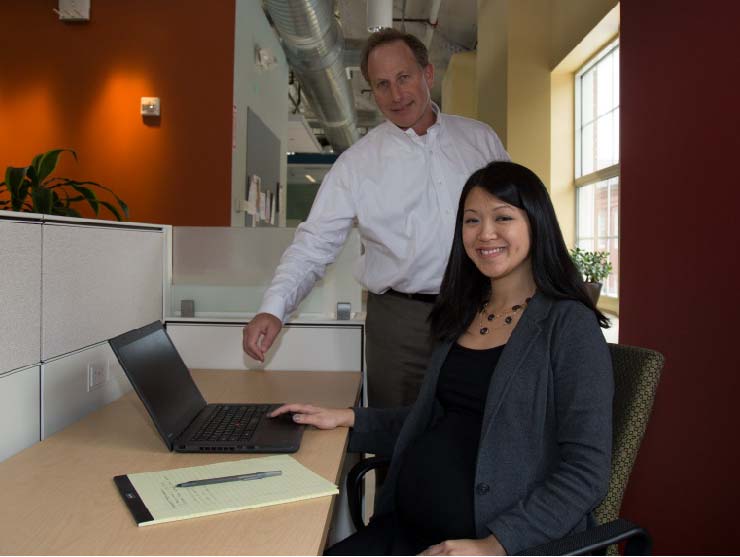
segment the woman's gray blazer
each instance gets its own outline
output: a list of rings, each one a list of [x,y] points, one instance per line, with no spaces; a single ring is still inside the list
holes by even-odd
[[[491,380],[485,406],[475,474],[474,496],[476,532],[480,539],[493,533],[509,554],[564,536],[570,532],[585,529],[589,514],[605,495],[609,480],[611,459],[613,376],[609,351],[594,313],[577,301],[554,301],[538,293],[530,302],[506,345]],[[451,347],[451,342],[436,347],[416,403],[410,407],[395,409],[356,408],[355,424],[350,439],[350,450],[380,454],[392,454],[392,462],[376,508],[379,515],[394,510],[397,477],[403,455],[410,444],[439,419],[443,411],[436,397],[436,389],[441,367]]]

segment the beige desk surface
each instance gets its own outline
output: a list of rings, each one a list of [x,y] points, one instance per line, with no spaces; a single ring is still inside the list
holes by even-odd
[[[323,551],[334,499],[329,497],[259,509],[240,511],[138,528],[113,483],[114,475],[198,465],[261,455],[188,454],[168,452],[140,401],[132,392],[43,441],[0,463],[0,554],[131,554],[144,555],[167,554],[247,554],[316,555]],[[330,406],[345,407],[354,404],[359,391],[360,374],[352,372],[196,371],[193,375],[208,402],[274,402],[303,401]],[[347,442],[347,430],[342,428],[331,431],[305,430],[301,450],[292,456],[310,469],[336,483],[340,472]]]

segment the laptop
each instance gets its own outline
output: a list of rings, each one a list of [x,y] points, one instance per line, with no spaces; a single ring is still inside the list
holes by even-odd
[[[281,404],[207,404],[161,322],[156,321],[146,326],[127,332],[108,341],[134,389],[149,413],[158,431],[170,451],[183,452],[288,453],[296,452],[299,448],[304,427],[295,423],[288,414],[272,419],[265,415]]]

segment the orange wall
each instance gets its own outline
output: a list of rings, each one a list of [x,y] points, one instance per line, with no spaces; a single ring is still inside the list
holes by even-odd
[[[76,149],[79,163],[64,154],[56,175],[99,182],[113,189],[130,205],[132,221],[188,225],[229,225],[231,164],[235,0],[208,2],[190,0],[91,0],[91,21],[84,23],[63,23],[52,11],[58,4],[57,0],[11,1],[0,4],[3,33],[0,60],[0,171],[9,166],[26,166],[34,154],[54,148]],[[139,112],[140,96],[159,96],[162,104],[161,119],[153,124],[145,123]]]

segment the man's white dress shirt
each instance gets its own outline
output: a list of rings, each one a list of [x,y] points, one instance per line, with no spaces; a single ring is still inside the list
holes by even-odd
[[[495,160],[510,160],[496,133],[486,124],[463,117],[441,114],[435,105],[437,119],[424,136],[418,136],[412,129],[402,130],[389,121],[378,126],[340,155],[322,182],[307,220],[298,227],[293,243],[284,253],[259,311],[273,314],[283,321],[302,301],[339,253],[356,218],[364,250],[354,268],[354,277],[371,292],[379,294],[389,289],[407,293],[438,293],[451,247],[460,192],[468,177],[476,170]]]

